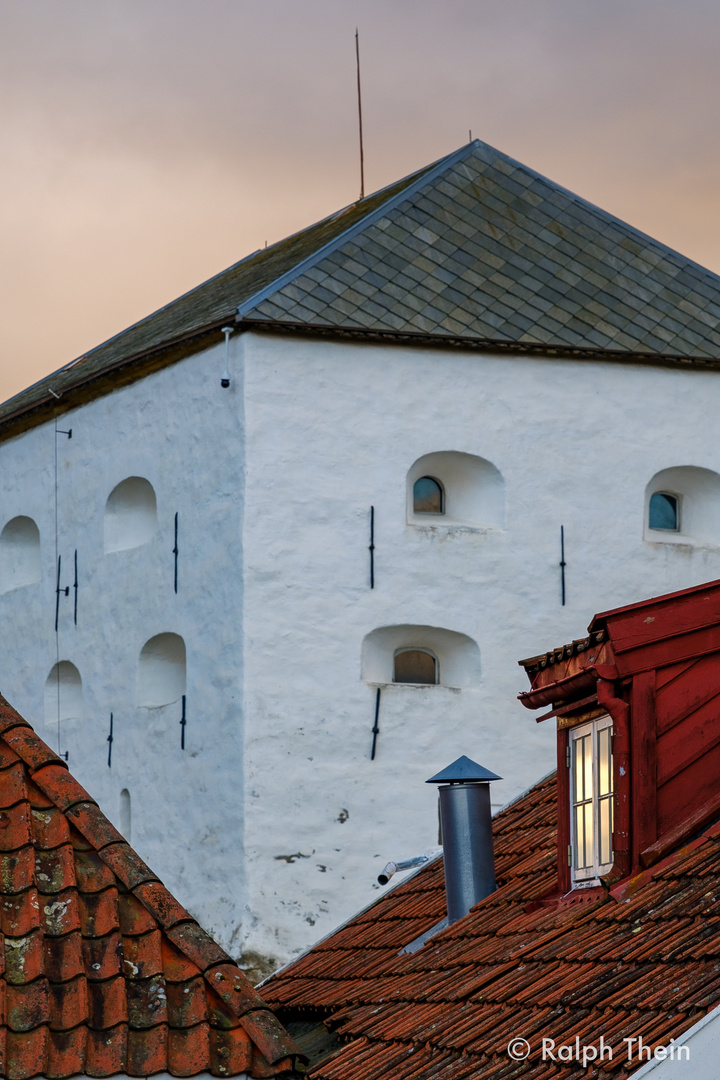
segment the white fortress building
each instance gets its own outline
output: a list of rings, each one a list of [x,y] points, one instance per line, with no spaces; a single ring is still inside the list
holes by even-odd
[[[555,739],[515,702],[523,683],[516,661],[574,635],[587,613],[720,577],[720,278],[487,146],[477,142],[275,246],[256,253],[0,406],[0,690],[50,741],[172,891],[224,946],[257,970],[267,970],[304,948],[372,898],[381,866],[438,845],[435,793],[423,781],[464,752],[505,778],[492,792],[502,804],[554,766]]]

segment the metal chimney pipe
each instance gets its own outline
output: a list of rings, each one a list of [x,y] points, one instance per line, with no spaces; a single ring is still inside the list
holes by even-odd
[[[502,778],[463,756],[426,782],[440,784],[439,792],[448,919],[448,923],[452,924],[465,916],[473,906],[496,889],[490,803],[489,782]]]

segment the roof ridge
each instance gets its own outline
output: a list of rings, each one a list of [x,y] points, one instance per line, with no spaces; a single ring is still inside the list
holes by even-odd
[[[416,179],[398,191],[335,237],[303,259],[293,267],[248,298],[237,306],[237,321],[244,319],[249,311],[277,291],[314,266],[319,261],[336,250],[354,236],[373,224],[401,202],[418,191],[425,184],[432,181],[449,167],[461,161],[473,151],[481,140],[474,140],[445,156],[419,172]],[[397,184],[390,184],[387,188],[397,187]],[[382,194],[383,189],[373,195]],[[402,180],[396,183],[402,184]]]

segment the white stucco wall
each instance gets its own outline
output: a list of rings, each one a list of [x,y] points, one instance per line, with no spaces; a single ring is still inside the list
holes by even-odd
[[[720,400],[720,378],[714,374],[641,367],[249,336],[246,341],[247,509],[245,520],[245,673],[248,905],[254,948],[281,956],[330,928],[376,894],[375,876],[387,859],[411,855],[437,843],[436,792],[423,781],[460,754],[468,754],[506,779],[493,787],[494,803],[500,805],[554,766],[554,726],[537,724],[515,699],[527,682],[517,660],[581,636],[594,612],[720,576],[720,548],[644,541],[645,485],[660,469],[683,463],[720,470],[713,422]],[[479,645],[481,673],[476,685],[455,689],[396,685],[382,688],[376,760],[370,760],[376,686],[361,680],[362,643],[368,632],[395,624],[438,626],[467,635]],[[476,455],[496,465],[505,483],[505,528],[475,529],[442,524],[408,524],[406,477],[417,458],[444,450]],[[565,525],[567,605],[560,606],[560,524]],[[375,506],[375,584],[369,589],[369,506]],[[261,927],[262,912],[278,913]]]
[[[44,682],[57,658],[75,663],[83,680],[83,717],[60,725],[60,747],[74,772],[118,824],[123,789],[131,794],[132,843],[179,898],[225,946],[286,961],[378,894],[375,878],[386,861],[425,850],[437,843],[436,791],[423,781],[463,753],[506,778],[492,789],[497,807],[553,767],[554,731],[517,705],[516,695],[526,684],[517,660],[581,636],[593,612],[720,576],[720,545],[644,540],[646,486],[663,469],[691,466],[720,471],[720,455],[713,436],[720,395],[720,375],[658,368],[388,347],[248,334],[231,339],[231,387],[222,391],[223,343],[62,417],[58,427],[73,430],[73,439],[58,436],[58,547],[63,559],[62,585],[71,584],[73,551],[79,560],[78,627],[72,624],[72,597],[61,597],[58,650],[55,641],[54,429],[46,424],[0,446],[1,527],[18,514],[33,517],[41,531],[42,580],[0,596],[0,688],[54,746],[58,726],[44,728]],[[504,482],[504,515],[488,528],[408,519],[407,476],[417,459],[446,452],[476,456],[498,469]],[[382,685],[376,760],[370,760],[378,665],[363,678],[362,643],[374,630],[402,625],[451,631],[476,644],[456,666],[463,676],[437,687]],[[135,705],[139,653],[150,637],[181,634],[187,650],[187,749],[180,751],[180,702],[152,710]],[[150,480],[157,496],[158,530],[146,544],[104,554],[104,504],[116,484],[132,475]],[[560,524],[566,528],[567,606],[560,607]],[[375,584],[369,589],[369,506],[375,506]],[[173,593],[173,518],[179,512],[179,592]],[[114,711],[113,765],[107,768],[109,712]]]

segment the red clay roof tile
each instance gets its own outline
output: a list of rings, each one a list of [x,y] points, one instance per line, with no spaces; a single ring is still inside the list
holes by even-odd
[[[82,836],[90,842],[97,851],[109,844],[125,842],[123,837],[107,819],[94,802],[77,804],[69,808],[65,814],[68,819]]]
[[[5,936],[5,979],[7,983],[16,984],[29,983],[45,973],[45,964],[44,935],[38,927],[29,934],[19,937]]]
[[[44,894],[53,894],[58,893],[72,886],[75,880],[75,866],[73,849],[69,843],[47,851],[38,849],[35,854],[35,882],[40,891]]]
[[[126,1072],[140,1077],[163,1071],[181,1077],[205,1072],[225,1078],[245,1073],[257,1079],[291,1074],[298,1049],[237,966],[193,920],[107,820],[91,798],[25,722],[0,697],[0,922],[6,945],[0,952],[0,1061],[9,1080],[35,1077],[62,1078],[81,1074],[103,1078]]]
[[[49,1031],[46,1072],[49,1077],[55,1077],[59,1078],[70,1077],[82,1071],[86,1056],[87,1028],[84,1024],[72,1030],[66,1031]]]
[[[40,893],[38,897],[46,935],[55,936],[60,936],[81,928],[81,899],[74,889],[70,888],[63,893],[52,896],[44,895]],[[25,895],[31,896],[31,891]]]
[[[26,774],[23,764],[19,761],[6,769],[0,771],[0,808],[8,808],[13,806],[17,803],[27,799],[27,794],[25,782]]]
[[[210,1029],[210,1051],[211,1071],[215,1076],[224,1077],[230,1077],[250,1070],[252,1066],[252,1040],[242,1027],[230,1030]]]
[[[156,876],[144,862],[132,849],[128,844],[124,842],[110,844],[101,848],[101,856],[104,862],[108,865],[115,875],[129,890],[144,882],[157,880]]]
[[[88,1027],[86,1050],[86,1058],[84,1071],[90,1076],[97,1077],[107,1077],[119,1072],[124,1072],[126,1067],[128,1027],[126,1023],[121,1023],[96,1030],[93,1023]]]
[[[95,981],[103,980],[123,973],[123,940],[118,931],[111,931],[108,935],[98,938],[82,938],[82,955],[84,970],[88,979]]]
[[[84,937],[102,937],[114,930],[119,928],[118,909],[118,895],[117,890],[114,886],[97,893],[77,893],[81,929]]]
[[[216,964],[233,963],[231,959],[196,922],[184,922],[173,926],[166,931],[168,938],[192,961],[203,971]]]
[[[209,1025],[205,1023],[200,1023],[195,1026],[168,1030],[168,1047],[167,1051],[168,1065],[172,1070],[174,1075],[187,1077],[195,1075],[204,1069],[209,1058],[210,1049],[209,1042]]]
[[[135,887],[134,892],[146,910],[167,929],[179,922],[191,920],[189,914],[174,898],[160,881],[152,881]]]
[[[165,986],[167,998],[168,1022],[172,1028],[183,1028],[192,1026],[208,1019],[208,1010],[205,980],[200,976],[182,983],[166,982]]]
[[[27,766],[31,774],[41,767],[48,764],[57,764],[66,769],[63,760],[43,742],[37,739],[31,727],[23,725],[5,731],[3,735],[3,741]]]
[[[43,1026],[24,1032],[17,1032],[7,1029],[5,1058],[7,1070],[8,1080],[23,1080],[43,1073],[48,1055],[49,1043],[47,1026]]]
[[[31,839],[30,826],[30,808],[28,802],[22,801],[9,808],[0,811],[0,851],[11,852],[29,843]]]
[[[30,809],[30,823],[36,848],[46,850],[52,849],[62,844],[70,841],[70,831],[67,820],[60,810],[53,808],[34,808]]]
[[[33,774],[32,778],[35,784],[53,803],[57,807],[64,811],[77,803],[94,801],[69,772],[63,763],[51,763],[43,767]]]

